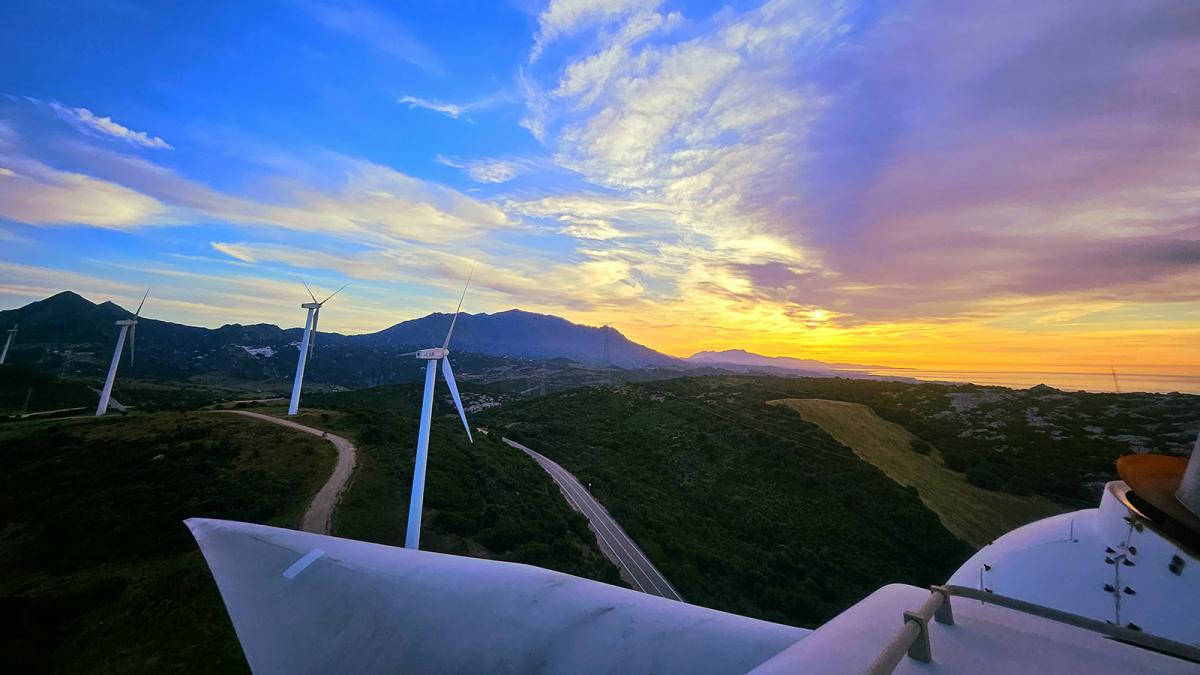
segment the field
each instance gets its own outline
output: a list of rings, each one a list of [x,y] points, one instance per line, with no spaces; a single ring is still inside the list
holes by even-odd
[[[9,423],[0,427],[0,603],[6,626],[1,641],[10,672],[246,672],[245,662],[213,580],[182,520],[194,516],[225,518],[292,527],[332,466],[333,452],[326,442],[262,424],[250,426],[239,419],[205,413],[161,413]]]
[[[770,402],[795,410],[805,420],[819,426],[839,442],[850,448],[860,457],[880,469],[899,485],[915,487],[924,504],[936,513],[948,530],[976,547],[982,547],[997,537],[1021,525],[1061,512],[1062,508],[1042,497],[1012,495],[984,489],[970,484],[963,475],[945,468],[938,450],[930,446],[919,453],[920,441],[900,425],[883,420],[870,408],[862,404],[814,399],[784,399]]]

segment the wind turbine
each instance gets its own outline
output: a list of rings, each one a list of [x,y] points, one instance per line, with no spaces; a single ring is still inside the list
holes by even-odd
[[[2,352],[0,350],[0,365],[4,364],[10,346],[19,328],[19,324],[17,324],[7,331],[8,335]]]
[[[312,299],[311,303],[303,303],[300,307],[308,310],[305,329],[303,335],[288,413],[289,417],[297,414],[301,389],[307,358],[310,357],[315,346],[315,340],[320,310],[322,306],[347,286],[344,285],[319,303],[306,283],[302,282]]]
[[[470,274],[442,346],[425,349],[405,354],[427,362],[419,431],[405,544],[407,549],[419,549],[419,544],[429,437],[437,361],[441,361],[443,374],[470,442],[473,441],[451,366],[448,357],[450,353],[448,347],[470,280]]]
[[[103,416],[107,411],[116,374],[123,348],[127,335],[130,337],[130,366],[134,363],[136,337],[136,327],[141,310],[149,293],[148,288],[132,319],[117,320],[114,324],[121,328],[98,406],[96,412],[96,416]]]

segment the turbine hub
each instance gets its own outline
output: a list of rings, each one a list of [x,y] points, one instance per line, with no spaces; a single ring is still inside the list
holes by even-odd
[[[439,360],[448,356],[450,350],[438,347],[418,351],[416,354],[416,358],[420,360]]]

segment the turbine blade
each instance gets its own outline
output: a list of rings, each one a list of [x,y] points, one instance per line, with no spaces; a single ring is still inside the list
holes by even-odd
[[[309,344],[309,354],[310,358],[315,348],[315,344],[317,336],[317,330],[319,319],[320,308],[319,307],[314,311],[313,322]]]
[[[148,295],[150,289],[148,288],[145,293],[135,313],[135,319],[138,317]]]
[[[303,280],[302,279],[302,283],[310,295],[311,299],[315,304],[317,301],[314,294],[313,294],[311,290]]]
[[[447,348],[459,314],[468,288],[473,274],[473,267],[469,274],[457,307],[442,347],[443,349]]]
[[[349,284],[345,284],[332,294],[331,294],[324,300],[319,303],[323,305],[326,302],[346,288]]]
[[[412,351],[414,352],[403,353],[398,355],[399,357],[414,356],[418,354],[420,352],[416,351]]]
[[[442,358],[442,365],[443,374],[446,380],[459,415],[468,436],[469,441],[473,444],[473,440],[467,419],[461,402],[461,398],[459,393],[450,363],[448,358]]]

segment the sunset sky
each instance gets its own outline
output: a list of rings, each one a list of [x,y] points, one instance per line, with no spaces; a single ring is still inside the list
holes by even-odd
[[[476,269],[467,312],[531,309],[591,324],[610,323],[639,342],[675,355],[729,348],[836,361],[922,367],[1157,370],[1200,375],[1200,2],[1143,0],[1096,2],[667,2],[612,0],[386,3],[293,1],[172,3],[105,0],[38,2],[0,3],[0,308],[11,308],[65,289],[131,306],[149,285],[148,316],[210,327],[232,322],[303,323],[304,281],[327,292],[351,284],[322,314],[322,329],[361,333],[453,306],[469,269]]]

